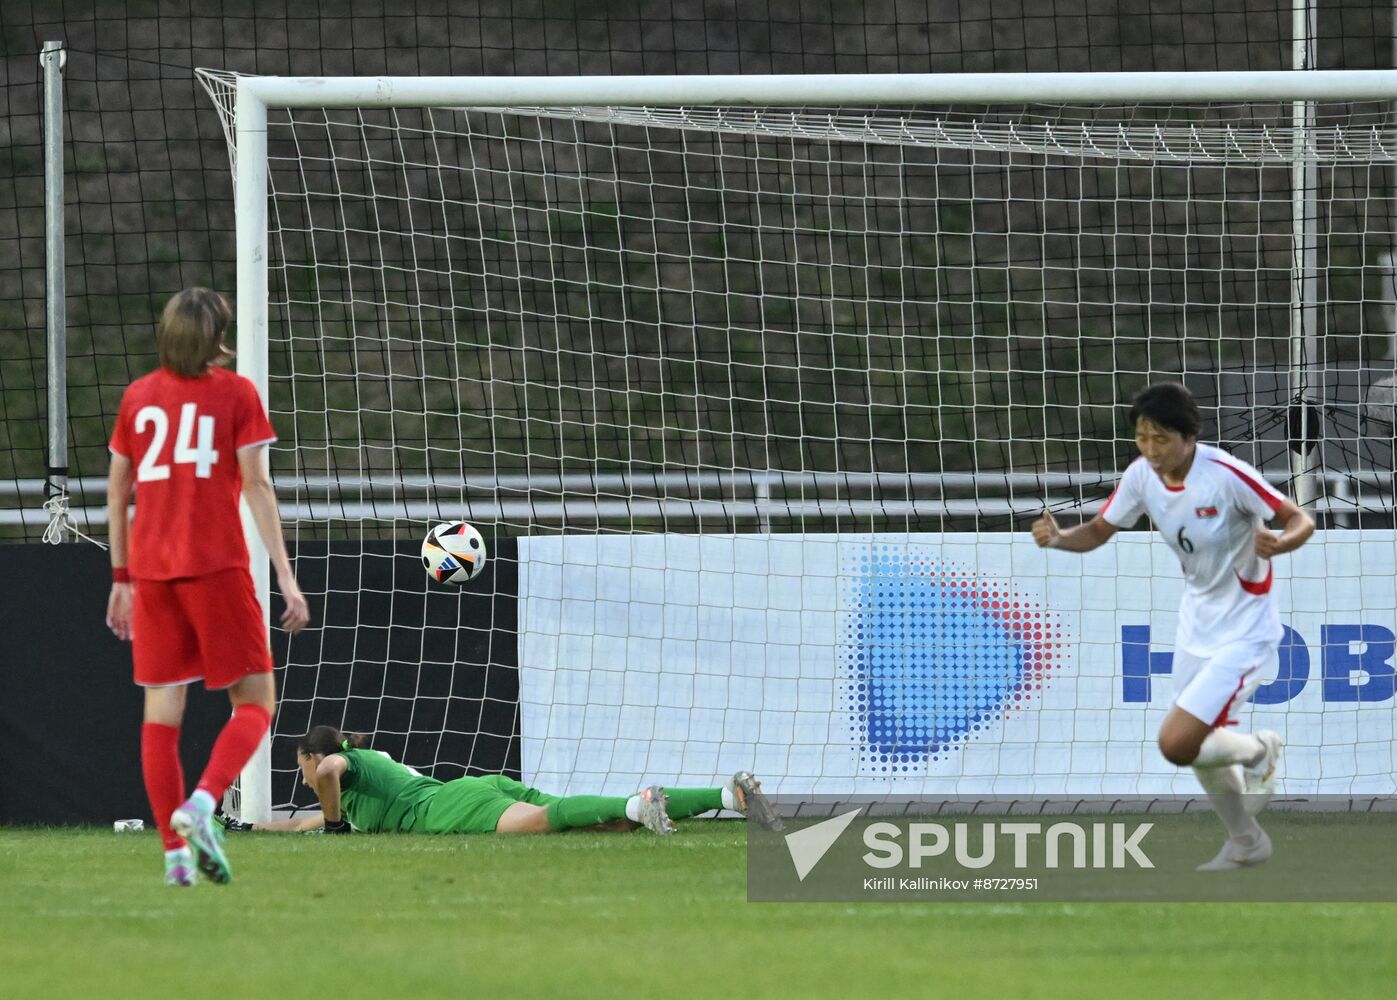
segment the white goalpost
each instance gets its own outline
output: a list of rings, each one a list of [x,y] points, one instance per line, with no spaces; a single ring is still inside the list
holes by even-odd
[[[1178,377],[1206,404],[1207,435],[1252,463],[1322,518],[1324,531],[1285,564],[1279,594],[1287,629],[1280,679],[1260,691],[1253,713],[1289,740],[1285,795],[1393,793],[1396,628],[1391,334],[1372,328],[1365,283],[1393,242],[1396,71],[566,78],[269,78],[199,70],[230,141],[236,207],[238,369],[260,387],[280,436],[271,463],[303,586],[323,613],[306,634],[279,646],[281,708],[272,738],[294,737],[316,722],[374,732],[378,746],[439,777],[507,769],[552,792],[628,793],[643,783],[698,784],[753,766],[779,794],[1139,794],[1192,792],[1151,747],[1165,707],[1178,572],[1141,531],[1081,560],[1036,550],[1024,531],[1041,508],[1094,514],[1133,453],[1120,406],[1148,381]],[[472,520],[493,548],[486,576],[461,592],[428,583],[415,550],[432,522]],[[295,796],[294,761],[274,759],[268,742],[241,778],[241,815],[260,820]],[[267,558],[249,522],[255,580],[266,604]]]

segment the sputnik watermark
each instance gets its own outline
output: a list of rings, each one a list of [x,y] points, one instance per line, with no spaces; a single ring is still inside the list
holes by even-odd
[[[806,877],[826,854],[862,810],[856,809],[798,831],[786,835],[784,839],[799,881],[804,881]]]
[[[1147,800],[1026,798],[908,799],[869,796],[775,800],[787,819],[784,831],[771,831],[748,823],[748,899],[762,902],[833,901],[1257,901],[1397,901],[1397,876],[1391,866],[1391,844],[1397,835],[1397,798],[1377,800],[1358,809],[1344,799],[1303,800],[1267,810],[1261,819],[1274,848],[1231,864],[1218,864],[1228,833],[1203,797],[1155,797]]]
[[[990,867],[1006,855],[1001,854],[1006,837],[1012,848],[1012,867],[1017,870],[1030,868],[1121,869],[1129,867],[1155,868],[1142,846],[1154,823],[1083,823],[1063,821],[1048,824],[1019,822],[949,823],[907,823],[905,848],[902,841],[903,828],[888,822],[873,823],[863,830],[863,842],[869,849],[862,859],[874,868],[921,867],[926,860],[945,857],[950,849],[954,862],[962,868],[977,870]]]
[[[1144,848],[1144,841],[1154,826],[1154,822],[1122,823],[1059,821],[1048,824],[1032,822],[959,822],[870,823],[861,832],[864,864],[877,869],[919,868],[932,859],[951,860],[962,869],[981,870],[1007,859],[1014,869],[1092,869],[1155,868]],[[785,839],[798,880],[803,881],[863,810],[857,809],[787,835]],[[892,888],[895,883],[872,880],[871,888]]]

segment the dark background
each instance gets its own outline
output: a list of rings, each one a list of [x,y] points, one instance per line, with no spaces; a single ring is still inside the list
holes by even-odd
[[[310,595],[316,627],[295,638],[273,631],[279,705],[273,748],[273,802],[313,806],[315,797],[296,782],[295,738],[320,721],[373,735],[373,746],[444,781],[469,773],[504,773],[519,778],[516,561],[512,543],[501,540],[495,560],[471,591],[438,588],[423,574],[415,546],[372,543],[362,552],[307,542],[293,549],[299,581]],[[130,646],[116,639],[103,623],[111,576],[106,554],[92,545],[7,545],[0,548],[0,635],[6,636],[0,677],[0,823],[67,824],[150,816],[141,779],[140,740],[142,696],[131,680]],[[214,739],[229,713],[227,695],[193,685],[181,737],[186,780],[191,788],[202,772]],[[272,595],[273,618],[283,610],[279,596]]]
[[[228,149],[217,114],[193,76],[196,66],[263,74],[674,74],[693,73],[1019,72],[1288,69],[1291,57],[1290,0],[410,0],[410,3],[328,3],[307,14],[305,7],[280,1],[170,3],[9,0],[0,5],[0,514],[37,513],[16,487],[46,474],[43,203],[38,52],[44,41],[61,39],[69,50],[65,77],[70,472],[99,484],[106,471],[108,434],[122,389],[154,365],[153,318],[171,293],[194,284],[230,289],[234,283],[233,205]],[[393,525],[406,540],[300,544],[297,565],[317,626],[295,640],[272,634],[281,694],[274,800],[286,804],[297,795],[289,747],[313,720],[376,733],[378,745],[413,765],[470,760],[472,770],[518,771],[515,570],[513,551],[501,540],[488,580],[468,593],[430,592],[408,536],[418,525]],[[105,554],[89,545],[0,544],[0,822],[103,822],[145,812],[138,760],[140,694],[129,682],[129,652],[103,626],[108,574]],[[1322,317],[1322,351],[1328,361],[1390,372],[1390,320],[1379,257],[1392,244],[1391,179],[1385,167],[1359,179],[1372,200],[1325,226],[1344,238],[1361,221],[1363,239],[1332,242],[1345,253],[1342,287],[1321,288],[1324,300],[1344,301]],[[1323,2],[1316,64],[1324,69],[1392,66],[1392,4],[1385,2]],[[184,743],[192,782],[225,715],[226,699],[201,693],[191,698]],[[1187,347],[1163,323],[1151,326],[1152,354],[1145,362],[1116,345],[1112,364],[1177,371]],[[1241,365],[1285,364],[1281,320],[1242,345]],[[1211,386],[1260,413],[1283,441],[1286,412],[1257,410],[1252,381],[1232,388],[1220,377]],[[1107,406],[1098,450],[1085,457],[1111,468],[1123,442]],[[38,515],[0,525],[0,539],[37,542],[45,520]],[[1078,405],[1069,379],[1053,390],[1068,408]],[[294,466],[295,454],[274,454],[279,470]],[[1365,387],[1345,383],[1349,409]],[[455,777],[462,764],[437,766],[438,777]],[[1078,362],[1070,352],[1053,361],[1066,371]],[[1326,179],[1326,191],[1346,190],[1339,175]],[[764,413],[736,420],[760,426]]]
[[[141,775],[140,748],[142,693],[131,682],[130,649],[106,628],[104,620],[110,577],[107,555],[93,546],[7,545],[3,549],[0,583],[0,633],[6,636],[0,692],[0,745],[4,746],[0,775],[0,823],[53,824],[108,822],[121,818],[150,818]],[[221,725],[229,715],[227,696],[221,693],[190,697],[182,734],[182,754],[189,785],[198,779]]]
[[[153,366],[153,318],[171,293],[196,283],[226,290],[234,285],[233,203],[227,146],[217,114],[192,74],[196,66],[263,74],[630,74],[1273,70],[1291,66],[1291,4],[1286,0],[859,0],[704,0],[588,2],[414,0],[405,4],[330,3],[315,12],[278,0],[194,4],[8,0],[0,6],[0,514],[27,506],[12,484],[44,476],[43,207],[38,49],[48,39],[66,43],[67,247],[71,476],[103,477],[110,423],[124,385]],[[1288,209],[1278,204],[1277,240],[1260,263],[1162,272],[1201,284],[1133,293],[1165,305],[1186,296],[1200,312],[1188,318],[1191,341],[1168,308],[1132,315],[1015,313],[1002,301],[1003,267],[994,275],[999,221],[976,221],[977,242],[950,264],[973,262],[974,300],[930,313],[942,346],[923,336],[917,350],[953,352],[947,362],[902,356],[934,373],[942,425],[937,432],[900,429],[923,445],[915,455],[809,452],[811,435],[781,429],[828,424],[832,407],[778,397],[764,409],[747,395],[733,425],[769,429],[733,467],[834,471],[903,471],[983,469],[1110,469],[1129,448],[1104,397],[1127,398],[1144,372],[1253,370],[1287,365]],[[1381,257],[1393,244],[1389,168],[1326,174],[1321,268],[1335,277],[1321,289],[1324,360],[1376,379],[1391,373],[1387,273]],[[1318,16],[1317,66],[1355,69],[1392,66],[1392,8],[1388,2],[1324,2]],[[1014,407],[956,379],[955,367],[997,374],[1005,363],[1057,373],[1008,387],[1016,406],[1047,415],[1058,406],[1065,425],[1042,454],[969,454],[964,440],[1016,434]],[[1166,251],[1146,240],[1143,255],[1118,251],[1112,280],[1137,281],[1152,268],[1209,259],[1201,244]],[[868,400],[839,401],[840,434],[855,442],[870,413],[905,412],[908,402],[872,386]],[[791,339],[774,325],[748,345],[717,345],[725,361],[783,361]],[[1254,385],[1232,388],[1222,375],[1205,387],[1274,425],[1286,418]],[[639,420],[654,430],[644,443],[654,453],[685,455],[663,399]],[[557,457],[572,443],[539,438],[510,451]],[[0,525],[0,536],[38,540],[42,518]],[[1208,321],[1232,322],[1209,296],[1239,302],[1238,329],[1207,330]],[[882,293],[915,298],[892,272]],[[296,468],[296,456],[273,452],[274,470]],[[1362,434],[1354,420],[1331,429],[1346,440]],[[1110,301],[1111,291],[1083,289],[1083,299]],[[1148,188],[1159,181],[1147,170],[1129,182]],[[1107,355],[1108,372],[1077,378]],[[617,444],[624,457],[642,447],[634,438]],[[856,362],[886,365],[871,347]]]

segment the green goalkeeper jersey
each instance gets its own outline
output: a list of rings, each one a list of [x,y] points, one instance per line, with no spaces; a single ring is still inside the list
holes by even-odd
[[[341,799],[343,812],[355,829],[367,832],[408,832],[425,830],[428,808],[443,783],[394,760],[382,751],[356,749],[339,752],[348,765],[341,779]]]

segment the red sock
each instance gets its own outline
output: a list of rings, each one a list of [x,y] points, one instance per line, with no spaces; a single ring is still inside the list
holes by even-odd
[[[184,799],[184,779],[179,751],[180,728],[146,721],[142,727],[141,751],[143,776],[150,806],[165,849],[173,850],[184,846],[185,842],[170,826],[170,817]]]
[[[205,771],[198,783],[198,789],[208,792],[217,802],[252,756],[270,725],[271,717],[260,705],[246,703],[237,706],[216,741]]]

